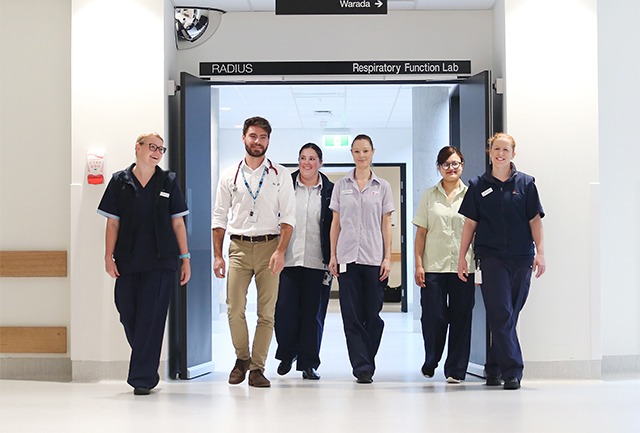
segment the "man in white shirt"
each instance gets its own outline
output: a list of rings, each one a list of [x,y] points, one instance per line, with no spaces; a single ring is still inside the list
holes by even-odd
[[[284,255],[290,239],[295,221],[295,197],[291,175],[284,166],[272,163],[265,155],[269,144],[271,126],[265,118],[253,117],[245,120],[242,138],[246,151],[244,159],[223,171],[220,176],[212,220],[214,255],[214,272],[217,278],[225,278],[225,261],[222,255],[222,248],[225,232],[229,231],[231,242],[229,249],[229,268],[227,284],[227,300],[229,324],[237,358],[235,365],[229,376],[229,383],[238,384],[244,381],[248,369],[249,371],[249,386],[269,387],[270,383],[263,373],[273,332],[275,306],[278,292],[279,274],[285,263]],[[257,311],[258,319],[252,349],[250,350],[245,311],[248,286],[254,275],[257,289]]]

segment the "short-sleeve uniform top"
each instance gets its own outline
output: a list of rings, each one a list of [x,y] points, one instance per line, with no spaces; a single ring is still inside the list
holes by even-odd
[[[457,273],[458,261],[463,226],[466,218],[458,212],[468,188],[460,180],[460,185],[452,201],[450,201],[443,187],[441,182],[423,192],[413,224],[427,230],[423,260],[423,269],[429,273]],[[466,257],[470,274],[474,271],[475,265],[470,247]]]
[[[382,215],[395,211],[392,191],[389,182],[376,176],[374,172],[361,192],[354,176],[355,169],[335,183],[329,208],[339,213],[341,230],[339,235],[337,247],[337,261],[342,264],[352,263],[376,266],[380,266],[384,257],[384,245],[382,233]]]
[[[118,270],[122,274],[162,269],[178,269],[177,255],[172,257],[163,257],[158,250],[156,224],[157,201],[168,200],[168,212],[172,218],[183,216],[189,213],[182,192],[177,183],[173,182],[171,191],[164,191],[156,182],[161,182],[158,169],[144,188],[131,172],[132,166],[127,169],[131,175],[129,178],[131,182],[125,184],[124,188],[133,188],[135,192],[135,198],[130,245],[130,260],[122,260],[115,257]],[[122,216],[131,214],[123,209],[127,204],[119,190],[124,187],[122,183],[115,181],[115,174],[107,186],[97,212],[104,216],[121,221],[118,237],[118,243],[124,234],[122,229],[123,225]],[[160,208],[164,208],[164,203],[160,203]],[[171,233],[167,235],[176,236]]]
[[[483,174],[470,181],[468,190],[460,208],[460,213],[477,222],[474,244],[474,251],[476,255],[483,254],[505,258],[520,258],[533,257],[535,250],[529,222],[537,215],[545,217],[534,178],[527,174],[517,171],[515,166],[512,162],[510,176],[504,183],[491,175],[491,167]]]

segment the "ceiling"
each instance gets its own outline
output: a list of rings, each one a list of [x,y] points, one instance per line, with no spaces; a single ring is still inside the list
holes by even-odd
[[[381,85],[237,85],[220,86],[220,128],[239,128],[247,117],[262,115],[279,128],[319,128],[338,133],[341,129],[386,128],[411,128],[411,92],[412,84],[387,84]],[[388,11],[439,10],[490,10],[493,6],[496,0],[388,0]],[[275,12],[275,0],[190,0],[181,5],[180,0],[174,0],[175,6],[204,7],[216,8],[228,12]]]
[[[388,8],[389,11],[433,10],[488,10],[492,8],[496,0],[387,0]],[[176,6],[197,7],[207,7],[219,9],[229,12],[275,12],[275,6],[276,0],[189,0],[183,2],[179,0],[172,0]]]
[[[415,84],[352,84],[350,85],[228,85],[220,87],[220,127],[225,129],[230,128],[240,128],[245,118],[257,115],[263,116],[280,129],[326,129],[328,133],[339,133],[341,129],[400,128],[412,128],[412,89]]]

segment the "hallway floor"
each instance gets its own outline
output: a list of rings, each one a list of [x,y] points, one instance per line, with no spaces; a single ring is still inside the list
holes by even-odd
[[[511,432],[640,432],[640,379],[608,381],[531,381],[524,378],[521,391],[506,391],[501,388],[487,388],[482,380],[470,376],[461,384],[446,384],[440,368],[433,379],[427,380],[419,372],[423,357],[421,335],[413,331],[412,315],[391,312],[383,313],[386,325],[373,384],[360,386],[351,375],[339,314],[333,310],[328,315],[320,370],[322,380],[315,382],[302,380],[299,372],[293,371],[283,377],[276,375],[275,340],[272,345],[266,375],[273,383],[270,389],[249,388],[246,382],[232,387],[226,381],[235,359],[224,317],[216,325],[214,340],[216,372],[190,381],[163,381],[150,396],[134,396],[126,382],[66,383],[0,380],[0,433],[54,432],[77,433],[119,432],[186,432],[207,431],[230,432],[448,432]],[[247,316],[254,323],[255,315]]]

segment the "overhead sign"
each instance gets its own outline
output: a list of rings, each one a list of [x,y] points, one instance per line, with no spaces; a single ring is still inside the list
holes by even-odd
[[[348,135],[323,135],[323,145],[326,147],[348,147],[351,141],[351,137]]]
[[[276,15],[342,15],[365,14],[387,14],[387,0],[276,0]]]
[[[471,74],[471,60],[421,60],[419,61],[339,61],[317,62],[201,62],[199,75],[203,77],[218,76],[283,75],[394,75],[449,74],[460,75]]]

